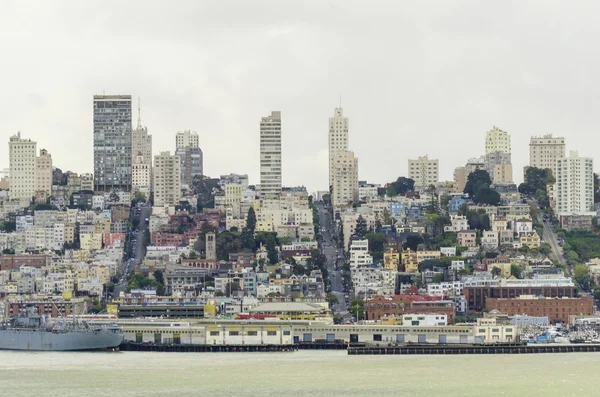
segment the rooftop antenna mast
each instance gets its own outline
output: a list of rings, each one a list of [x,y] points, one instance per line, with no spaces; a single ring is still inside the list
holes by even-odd
[[[138,99],[138,122],[137,127],[140,128],[141,128],[141,101],[139,96]]]

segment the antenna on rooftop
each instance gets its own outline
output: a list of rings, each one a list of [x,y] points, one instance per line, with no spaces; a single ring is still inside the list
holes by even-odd
[[[138,122],[137,127],[140,128],[141,126],[141,101],[139,95],[138,98]]]
[[[342,106],[342,96],[340,93],[339,104],[340,109]]]

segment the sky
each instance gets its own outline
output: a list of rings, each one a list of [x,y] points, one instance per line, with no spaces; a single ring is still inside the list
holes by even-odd
[[[153,136],[153,153],[175,149],[175,133],[188,128],[199,133],[206,175],[214,177],[231,172],[249,174],[251,183],[259,183],[259,122],[273,110],[282,111],[283,184],[288,186],[305,185],[312,191],[328,188],[327,136],[328,121],[340,102],[349,121],[350,147],[359,159],[359,179],[382,184],[407,174],[407,159],[425,155],[439,159],[441,180],[452,180],[453,169],[484,153],[484,133],[495,125],[511,134],[514,180],[519,183],[528,160],[530,136],[548,134],[566,137],[567,150],[578,150],[581,156],[594,157],[600,145],[599,122],[600,96],[596,94],[600,80],[599,14],[600,2],[594,1],[426,1],[231,0],[53,1],[0,0],[0,142],[0,169],[8,167],[8,139],[18,131],[51,152],[56,167],[77,172],[93,172],[92,115],[93,94],[128,94],[141,99],[142,122]]]

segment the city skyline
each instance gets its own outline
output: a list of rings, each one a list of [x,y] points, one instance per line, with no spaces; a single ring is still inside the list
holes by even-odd
[[[259,184],[259,145],[257,120],[273,109],[280,110],[285,120],[282,141],[284,186],[304,184],[312,191],[327,189],[328,167],[327,121],[342,94],[342,107],[352,123],[352,149],[360,162],[359,179],[382,184],[408,174],[407,160],[427,155],[440,161],[440,180],[452,180],[452,171],[470,158],[483,155],[485,134],[494,124],[511,135],[513,175],[516,184],[522,181],[522,168],[528,164],[529,138],[550,133],[567,139],[567,151],[576,150],[584,157],[594,157],[590,148],[598,144],[593,110],[597,100],[588,94],[595,81],[594,71],[599,62],[583,43],[599,29],[590,18],[595,14],[592,6],[564,9],[557,3],[545,3],[544,12],[539,14],[538,2],[521,2],[514,7],[458,3],[436,5],[434,13],[428,5],[389,4],[387,13],[363,7],[361,2],[333,2],[327,8],[311,2],[303,8],[292,5],[284,10],[264,5],[259,13],[238,3],[244,12],[226,13],[216,6],[184,2],[164,21],[164,9],[134,2],[123,5],[122,15],[116,16],[98,6],[71,8],[65,13],[50,12],[52,6],[9,3],[0,18],[1,32],[14,38],[4,53],[13,63],[2,65],[7,79],[0,117],[4,142],[19,131],[52,154],[53,166],[82,173],[93,172],[91,97],[95,94],[125,94],[143,98],[143,123],[154,138],[154,156],[164,150],[174,151],[173,138],[178,131],[190,129],[198,132],[205,159],[205,175],[248,173],[252,184]],[[227,156],[218,156],[224,142],[237,142],[231,150],[238,161],[230,163]],[[108,52],[127,60],[133,67],[116,68]],[[8,146],[0,145],[1,168],[8,168]],[[358,35],[354,25],[366,15],[369,23]],[[103,33],[117,26],[123,27],[118,37]],[[222,30],[223,20],[239,25],[236,29]],[[382,167],[380,159],[389,159],[393,167]],[[561,30],[570,30],[569,40],[562,39]],[[86,23],[91,12],[99,23]],[[40,58],[45,59],[45,69],[38,68]]]

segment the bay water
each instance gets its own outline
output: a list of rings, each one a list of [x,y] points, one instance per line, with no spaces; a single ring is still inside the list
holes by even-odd
[[[513,355],[409,356],[347,356],[345,351],[307,351],[272,353],[162,353],[128,352],[102,353],[11,352],[1,351],[0,356],[0,396],[26,397],[37,396],[49,397],[128,396],[136,397],[167,396],[308,396],[312,397],[393,396],[478,396],[600,396],[600,355],[596,353]]]

